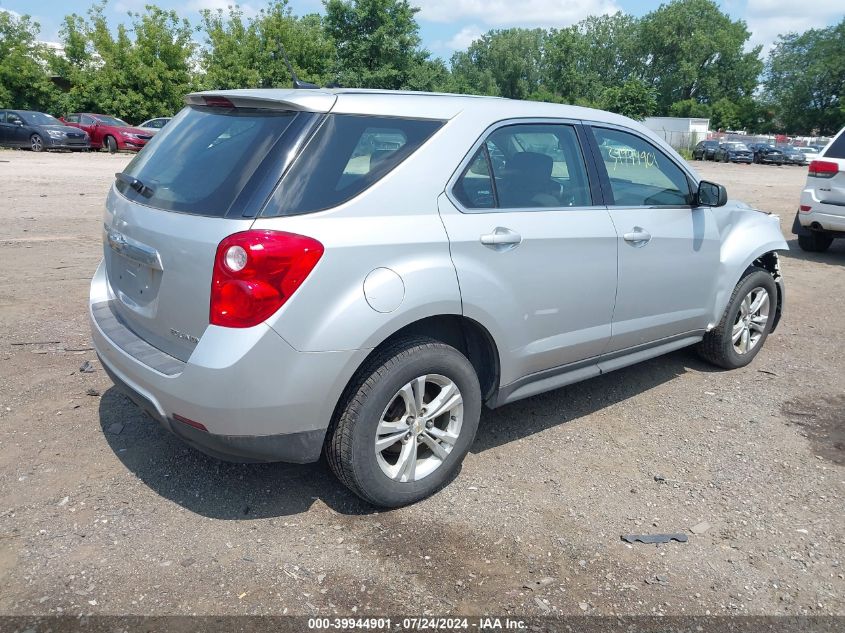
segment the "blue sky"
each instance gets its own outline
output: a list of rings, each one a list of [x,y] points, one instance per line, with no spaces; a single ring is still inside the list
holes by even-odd
[[[424,45],[436,55],[448,59],[453,51],[466,48],[474,38],[492,28],[523,27],[560,27],[572,24],[589,15],[622,11],[640,16],[658,7],[661,2],[654,0],[412,0],[412,4],[420,8],[418,15]],[[718,4],[732,17],[745,19],[752,33],[752,44],[762,44],[767,50],[779,33],[826,26],[838,22],[845,14],[845,0],[822,0],[806,5],[796,0],[723,0]],[[42,25],[42,39],[56,42],[62,15],[73,12],[84,13],[91,4],[91,0],[0,0],[0,9],[33,15]],[[233,0],[109,0],[106,12],[113,24],[126,20],[126,12],[141,10],[145,4],[152,2],[164,8],[174,8],[196,25],[199,20],[198,11],[204,8],[225,8]],[[320,0],[289,0],[293,11],[298,14],[320,11],[322,7]],[[238,3],[247,14],[253,13],[266,4],[264,0],[245,0]]]

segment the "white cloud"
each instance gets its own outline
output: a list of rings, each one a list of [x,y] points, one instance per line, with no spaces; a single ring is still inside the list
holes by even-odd
[[[474,25],[470,25],[463,28],[444,44],[446,49],[453,50],[462,50],[468,48],[472,42],[481,37],[483,31],[478,27]]]
[[[845,0],[830,0],[813,4],[812,9],[794,0],[748,0],[745,16],[751,36],[750,44],[754,45],[761,44],[764,48],[764,55],[770,50],[778,35],[790,32],[802,32],[811,28],[823,28],[840,19],[845,13]]]
[[[526,26],[539,27],[568,26],[590,15],[610,14],[620,10],[615,0],[525,0],[521,1],[509,0],[425,0],[417,3],[420,8],[419,19],[435,22],[452,22],[462,19],[471,19],[489,26]]]
[[[187,8],[192,11],[199,11],[207,9],[214,11],[220,9],[227,13],[229,7],[237,5],[246,16],[253,16],[258,13],[258,9],[247,3],[238,2],[233,0],[190,0],[187,4]]]

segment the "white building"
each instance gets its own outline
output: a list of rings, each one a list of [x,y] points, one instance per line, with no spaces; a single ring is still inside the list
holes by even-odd
[[[690,148],[702,140],[706,139],[709,131],[709,118],[648,117],[642,122],[645,126],[663,138],[675,149]]]

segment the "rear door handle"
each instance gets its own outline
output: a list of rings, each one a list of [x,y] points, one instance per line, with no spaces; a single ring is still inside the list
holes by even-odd
[[[480,235],[480,242],[484,245],[492,248],[495,250],[507,250],[514,248],[520,244],[522,240],[522,236],[516,232],[504,227],[497,227],[490,233]]]
[[[623,239],[627,242],[636,247],[641,247],[646,245],[651,239],[651,234],[641,227],[635,226],[631,231],[624,234]]]

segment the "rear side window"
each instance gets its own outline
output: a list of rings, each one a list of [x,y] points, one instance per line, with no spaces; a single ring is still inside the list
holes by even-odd
[[[6,112],[4,111],[0,111],[0,123],[5,123],[6,121]]]
[[[574,127],[566,124],[521,124],[501,127],[491,133],[468,165],[452,190],[454,195],[466,209],[524,209],[557,208],[591,206],[592,200],[585,164]]]
[[[328,209],[344,203],[373,185],[404,161],[443,125],[443,121],[338,114],[328,116],[284,177],[264,211],[265,216],[294,215]]]
[[[823,156],[828,158],[845,159],[845,131],[842,131],[835,139],[832,144],[828,147]]]
[[[79,123],[80,118],[78,114],[70,114],[65,117],[65,120],[70,123]]]
[[[684,172],[663,153],[644,139],[636,135],[614,129],[592,128],[608,176],[613,198],[613,206],[689,206],[691,202],[691,194],[688,180]]]
[[[141,194],[118,179],[116,186],[124,196],[146,205],[170,211],[217,217],[255,213],[269,194],[269,187],[262,198],[255,193],[257,185],[271,179],[273,186],[278,180],[285,155],[293,146],[305,119],[316,115],[288,111],[273,111],[249,109],[231,109],[191,106],[182,110],[169,125],[165,126],[130,163],[124,173],[140,180],[148,189]]]

